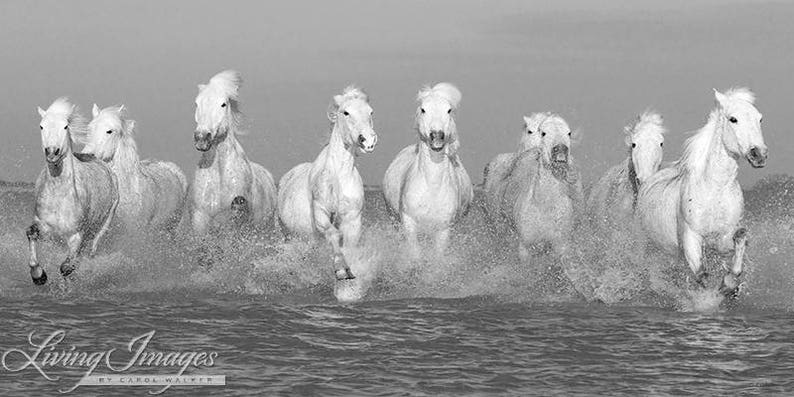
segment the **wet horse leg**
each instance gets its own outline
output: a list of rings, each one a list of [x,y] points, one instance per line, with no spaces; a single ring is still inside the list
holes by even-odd
[[[685,226],[681,236],[684,255],[688,265],[695,276],[695,281],[700,287],[705,287],[705,279],[707,275],[702,266],[703,242],[703,238],[687,226]]]
[[[435,244],[435,251],[438,256],[441,257],[444,255],[448,245],[450,234],[450,228],[445,228],[436,232],[434,240]]]
[[[35,285],[44,285],[47,281],[47,277],[46,273],[39,263],[38,258],[38,243],[42,236],[43,235],[40,224],[36,219],[33,224],[27,229],[26,234],[29,244],[30,257],[29,260],[30,272],[32,280]]]
[[[314,221],[316,229],[320,232],[331,245],[333,252],[333,259],[335,275],[338,280],[352,279],[355,278],[348,265],[341,250],[342,246],[342,234],[337,227],[333,224],[330,213],[321,205],[316,202],[314,204]]]
[[[360,213],[354,214],[356,215],[348,214],[340,218],[339,229],[342,235],[341,244],[341,248],[346,250],[348,252],[358,246],[361,234],[362,222]],[[350,269],[348,264],[346,262],[346,269],[345,279],[354,279],[355,277]]]
[[[93,238],[89,255],[91,258],[95,255],[99,241],[105,235],[108,230],[113,219],[119,202],[118,198],[116,198],[113,203],[105,220],[102,226]]]
[[[411,260],[415,261],[419,259],[421,255],[420,246],[418,240],[418,226],[415,220],[409,216],[403,213],[402,219],[406,241],[408,245],[409,252]]]
[[[82,243],[82,235],[79,233],[75,233],[67,238],[68,253],[66,258],[60,267],[60,271],[63,277],[65,278],[71,275],[74,271],[76,267],[76,259],[80,251]]]
[[[721,240],[720,245],[720,251],[724,252],[729,250],[728,246],[733,248],[733,264],[730,270],[723,261],[723,267],[726,271],[726,275],[723,278],[720,288],[721,293],[730,298],[735,298],[741,290],[743,283],[739,281],[743,271],[743,264],[747,241],[747,230],[742,227],[730,234],[726,234]]]

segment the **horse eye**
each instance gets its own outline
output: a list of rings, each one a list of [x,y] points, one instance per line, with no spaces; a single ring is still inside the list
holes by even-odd
[[[528,135],[529,134],[532,134],[534,132],[531,130],[527,130]]]
[[[571,131],[570,133],[569,131],[568,136],[571,137],[572,135]]]
[[[447,113],[450,114],[451,114],[452,109],[450,108]]]
[[[43,130],[43,126],[40,125],[40,130]]]
[[[736,117],[730,117],[729,120],[732,123],[737,123],[738,121]]]
[[[67,130],[68,129],[68,125],[65,125],[64,128],[64,130]]]
[[[344,111],[343,113],[345,116],[349,116],[349,112],[348,111]]]
[[[660,142],[660,147],[663,147],[663,143],[664,145],[663,141],[661,144]]]
[[[426,113],[425,112],[425,109],[424,108],[420,108],[422,114]]]
[[[541,136],[542,134],[542,137],[544,137],[546,136],[546,132],[542,132]]]
[[[632,143],[631,147],[632,145],[632,148],[636,148],[636,143]]]
[[[113,131],[111,130],[106,131],[107,134],[112,134]]]

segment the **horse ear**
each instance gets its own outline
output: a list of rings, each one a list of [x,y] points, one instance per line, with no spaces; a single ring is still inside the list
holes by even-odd
[[[206,85],[204,84],[198,84],[198,88],[200,92],[204,90],[206,87]]]
[[[127,133],[131,133],[134,130],[135,126],[135,121],[133,120],[126,120],[124,123],[124,128]]]
[[[40,117],[44,118],[46,114],[46,113],[41,107],[37,107],[37,111],[40,116]]]
[[[121,104],[118,109],[118,112],[122,112],[124,110],[125,106],[124,104]]]
[[[727,96],[713,88],[714,92],[715,98],[717,102],[721,107],[725,107]]]
[[[632,139],[631,135],[628,135],[628,133],[625,137],[625,144],[630,147],[632,143]]]
[[[333,104],[332,102],[329,106],[327,112],[327,116],[329,120],[331,123],[335,123],[337,119],[337,110],[338,108],[334,101]]]
[[[94,102],[92,109],[92,117],[96,118],[99,114],[99,108],[97,104],[95,103]]]
[[[530,124],[531,120],[531,118],[527,116],[523,116],[524,123],[525,125],[523,126],[527,129],[529,129]]]

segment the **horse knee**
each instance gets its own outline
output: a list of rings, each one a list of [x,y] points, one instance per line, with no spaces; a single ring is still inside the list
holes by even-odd
[[[735,245],[738,245],[744,242],[746,242],[747,238],[747,229],[743,227],[737,229],[734,234],[733,237],[733,241]]]
[[[26,231],[26,235],[29,240],[36,240],[40,239],[41,235],[41,231],[37,223],[33,223]]]

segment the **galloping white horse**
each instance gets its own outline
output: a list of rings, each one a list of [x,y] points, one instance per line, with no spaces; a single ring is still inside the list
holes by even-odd
[[[737,295],[739,288],[738,280],[743,270],[743,256],[747,240],[746,229],[739,226],[743,213],[743,194],[737,178],[739,157],[745,157],[754,168],[765,167],[768,153],[760,125],[762,116],[754,105],[755,95],[746,88],[734,88],[724,94],[715,90],[717,108],[711,112],[706,125],[686,141],[682,157],[673,166],[661,170],[652,176],[641,186],[638,199],[637,213],[646,232],[658,248],[678,258],[682,255],[696,277],[695,281],[702,286],[705,273],[701,263],[704,247],[712,246],[722,253],[734,252],[733,264],[730,268],[723,262],[726,273],[720,289],[727,297]]]
[[[628,157],[622,162],[609,169],[592,188],[587,203],[587,212],[595,232],[610,234],[632,223],[639,187],[652,175],[658,171],[663,155],[664,134],[666,130],[663,125],[663,119],[659,114],[651,111],[646,111],[640,115],[629,125],[624,128],[626,145],[629,151]]]
[[[239,107],[238,94],[242,81],[240,74],[235,71],[227,70],[219,73],[210,79],[208,84],[199,84],[199,93],[195,100],[196,105],[195,120],[197,125],[194,137],[195,148],[202,153],[191,189],[192,211],[192,224],[194,232],[201,234],[206,232],[210,222],[216,214],[227,209],[235,198],[241,196],[250,204],[251,220],[256,227],[265,228],[273,223],[276,203],[276,189],[272,175],[262,166],[249,160],[236,136],[240,132],[240,124],[242,117]]]
[[[350,85],[341,94],[334,96],[328,111],[328,117],[333,126],[329,142],[320,153],[313,163],[303,163],[296,166],[283,176],[279,183],[279,216],[286,235],[310,236],[323,235],[332,246],[336,279],[355,279],[341,249],[357,247],[361,232],[361,217],[364,201],[364,193],[362,179],[355,165],[356,151],[368,153],[373,151],[378,140],[373,127],[372,112],[366,93]]]
[[[36,203],[33,223],[27,230],[30,254],[30,272],[34,284],[41,285],[47,282],[47,275],[38,260],[38,240],[42,237],[51,236],[64,239],[68,247],[67,257],[60,266],[60,271],[65,278],[74,271],[78,257],[90,241],[90,256],[94,255],[99,241],[109,228],[119,201],[118,185],[115,175],[105,163],[73,152],[72,135],[85,135],[86,122],[76,111],[76,107],[65,98],[57,98],[46,111],[39,108],[42,144],[48,169],[43,170],[36,182]]]
[[[401,221],[414,257],[419,256],[419,243],[417,237],[420,232],[427,232],[433,236],[437,254],[442,255],[447,248],[451,226],[467,212],[473,198],[473,188],[470,178],[458,157],[459,139],[453,114],[461,101],[461,92],[450,83],[439,83],[432,87],[423,87],[418,94],[419,107],[416,112],[416,126],[420,142],[409,146],[400,151],[387,170],[382,184],[385,200],[391,212],[397,215]]]
[[[509,170],[504,178],[493,181],[486,193],[496,199],[488,201],[489,213],[506,219],[519,236],[519,252],[522,262],[527,260],[531,252],[548,244],[559,258],[564,258],[569,254],[571,247],[571,237],[578,208],[582,203],[582,188],[577,169],[573,167],[570,153],[571,137],[571,129],[562,117],[549,113],[538,125],[535,133],[540,134],[540,146],[517,154]]]
[[[508,175],[517,157],[522,153],[541,146],[541,133],[537,130],[541,122],[553,115],[551,112],[536,112],[528,116],[524,116],[524,126],[518,148],[516,152],[498,154],[485,167],[483,173],[484,188],[486,196],[484,208],[487,219],[495,225],[504,225],[504,220],[499,215],[488,212],[493,208],[498,208],[501,197],[497,197],[495,185],[502,182]]]
[[[129,232],[144,232],[151,228],[173,231],[181,220],[186,200],[187,180],[184,174],[174,163],[149,160],[140,161],[134,136],[135,121],[125,117],[123,105],[100,109],[95,103],[92,110],[93,118],[88,127],[89,137],[83,152],[89,153],[108,163],[118,179],[120,202],[117,214],[123,222]]]

